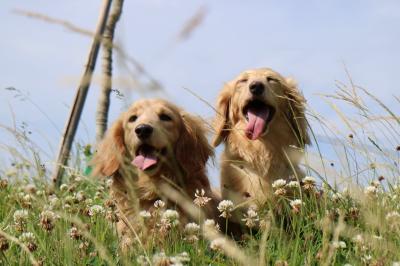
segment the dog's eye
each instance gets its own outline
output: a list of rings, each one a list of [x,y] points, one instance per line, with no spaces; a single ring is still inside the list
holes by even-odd
[[[137,119],[138,118],[137,115],[133,115],[129,117],[128,122],[135,122]]]
[[[241,79],[237,82],[240,83],[245,83],[249,80],[246,78],[242,78],[244,79]]]
[[[278,83],[279,81],[279,80],[272,77],[267,77],[267,82],[272,83]]]
[[[160,120],[165,121],[170,121],[173,119],[171,117],[165,114],[160,114],[159,117]]]

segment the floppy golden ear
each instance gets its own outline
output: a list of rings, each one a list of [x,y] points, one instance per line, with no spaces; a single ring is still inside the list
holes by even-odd
[[[305,145],[310,143],[310,139],[308,134],[307,125],[307,121],[305,115],[305,107],[306,101],[304,97],[298,89],[296,81],[291,78],[285,78],[285,94],[287,98],[288,102],[288,106],[286,116],[289,122],[290,126],[294,133],[296,137],[299,147],[304,147]]]
[[[206,131],[203,126],[204,122],[200,118],[192,116],[185,112],[181,112],[182,121],[183,125],[181,131],[180,136],[177,143],[175,153],[177,161],[185,172],[185,174],[193,173],[204,170],[208,159],[214,155],[213,149],[209,144],[206,137]]]
[[[97,175],[110,176],[114,174],[120,167],[125,153],[124,136],[122,121],[121,119],[118,119],[107,132],[105,138],[101,142],[98,147],[97,151],[91,163],[94,166],[93,175]]]
[[[215,147],[218,146],[221,142],[225,140],[229,133],[230,128],[229,121],[229,113],[230,103],[232,95],[232,91],[231,84],[227,82],[223,88],[220,93],[218,97],[216,109],[217,112],[213,122],[213,127],[215,131],[215,136],[211,144]]]

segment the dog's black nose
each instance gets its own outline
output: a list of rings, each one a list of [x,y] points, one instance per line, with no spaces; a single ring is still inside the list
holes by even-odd
[[[263,83],[258,81],[255,81],[251,83],[249,87],[250,91],[252,94],[257,96],[261,95],[264,91],[264,85]]]
[[[143,140],[149,138],[152,133],[154,128],[149,125],[145,124],[140,124],[135,128],[135,132],[138,138]]]

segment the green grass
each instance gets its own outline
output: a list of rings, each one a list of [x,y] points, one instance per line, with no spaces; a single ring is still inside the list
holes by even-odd
[[[329,147],[333,159],[323,155],[328,150],[316,142],[305,154],[307,174],[315,179],[304,180],[301,189],[281,185],[274,189],[275,195],[251,217],[259,230],[250,230],[241,241],[218,244],[215,234],[197,232],[193,233],[199,240],[192,242],[187,241],[188,234],[176,227],[161,235],[158,227],[148,233],[149,238],[154,240],[140,245],[134,237],[131,252],[125,253],[120,250],[115,224],[116,219],[115,208],[110,202],[107,181],[87,177],[86,161],[90,154],[88,149],[80,148],[60,190],[53,190],[46,180],[48,174],[42,166],[40,154],[24,133],[14,131],[20,147],[8,150],[12,155],[15,164],[10,168],[0,170],[0,265],[28,265],[35,263],[42,265],[138,265],[142,264],[167,265],[239,265],[400,265],[392,263],[400,262],[400,187],[396,186],[399,181],[400,125],[394,111],[366,91],[362,98],[358,93],[365,91],[353,85],[349,88],[342,84],[338,84],[339,91],[334,95],[323,97],[338,115],[341,127],[335,127],[315,112],[309,112],[311,122],[319,125],[332,142]],[[28,215],[17,218],[19,210],[26,210]],[[31,232],[35,239],[26,239],[26,232]],[[301,205],[292,204],[294,199],[300,200]],[[368,106],[375,106],[371,111]]]

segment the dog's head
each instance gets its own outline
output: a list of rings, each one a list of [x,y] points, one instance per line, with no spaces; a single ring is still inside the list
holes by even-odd
[[[238,130],[244,133],[249,140],[263,139],[269,137],[269,132],[274,130],[277,124],[282,129],[282,124],[286,124],[292,132],[299,146],[303,146],[309,142],[307,131],[307,125],[305,117],[305,100],[298,89],[294,81],[283,77],[279,74],[271,69],[264,68],[245,71],[232,81],[226,84],[219,95],[217,103],[217,109],[218,113],[214,122],[214,126],[216,130],[216,136],[213,142],[214,147],[225,140],[232,130]]]
[[[149,176],[158,176],[162,170],[168,168],[173,171],[183,170],[185,174],[201,170],[204,170],[208,158],[214,154],[205,136],[205,131],[202,126],[203,122],[198,118],[190,115],[174,105],[163,100],[155,99],[148,99],[135,102],[127,111],[122,114],[109,130],[100,145],[93,161],[95,168],[94,173],[110,176],[120,169],[128,158],[128,168],[132,165],[140,172],[142,172]]]

